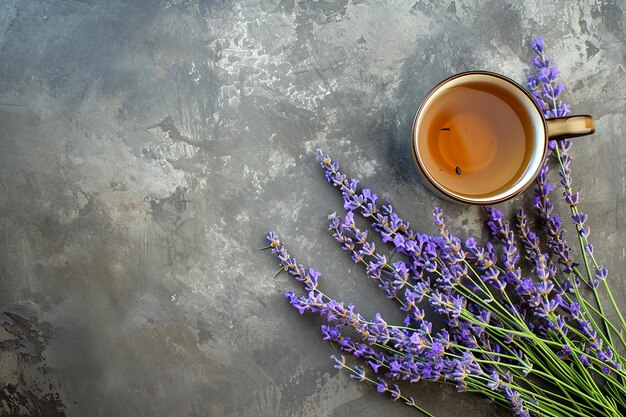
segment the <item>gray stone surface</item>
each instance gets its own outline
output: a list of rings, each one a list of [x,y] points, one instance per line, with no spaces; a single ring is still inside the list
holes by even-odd
[[[0,379],[6,404],[22,404],[23,415],[120,416],[404,416],[411,411],[336,372],[330,364],[331,347],[320,340],[317,318],[300,316],[284,301],[283,291],[297,287],[284,275],[271,278],[278,267],[269,253],[258,250],[268,229],[279,232],[299,260],[324,271],[323,288],[338,297],[356,303],[366,316],[380,310],[397,320],[399,314],[334,243],[325,229],[327,215],[341,208],[339,195],[324,180],[313,155],[320,146],[341,161],[346,171],[394,202],[399,212],[420,230],[432,230],[429,212],[441,205],[458,235],[484,235],[481,210],[443,203],[420,186],[408,155],[408,138],[412,116],[427,89],[446,76],[468,69],[489,69],[523,82],[531,38],[542,33],[561,70],[573,111],[594,114],[598,133],[576,141],[573,149],[575,188],[581,190],[584,211],[590,213],[596,251],[609,269],[621,305],[626,305],[624,286],[625,207],[624,137],[626,90],[624,1],[381,1],[373,0],[232,2],[204,0],[3,0],[0,10],[0,243]],[[481,400],[441,385],[421,383],[412,392],[421,404],[439,416],[505,415]],[[527,198],[523,196],[502,208],[518,207]]]

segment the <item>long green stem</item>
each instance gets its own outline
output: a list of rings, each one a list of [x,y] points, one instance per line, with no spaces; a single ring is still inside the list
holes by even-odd
[[[536,370],[532,372],[550,380],[557,386],[562,387],[568,387],[576,394],[593,402],[606,407],[606,404],[584,393],[590,388],[587,381],[582,380],[578,374],[564,364],[561,359],[556,356],[552,350],[547,348],[546,344],[557,346],[561,346],[559,343],[537,338],[536,336],[527,334],[523,332],[512,331],[493,326],[474,320],[470,317],[465,317],[469,321],[473,321],[473,324],[480,325],[490,330],[500,334],[513,333],[536,342],[532,345],[538,348],[538,353],[543,357],[545,361],[532,361],[536,364],[546,364],[550,363],[554,366],[549,370],[552,372],[540,372]],[[577,381],[578,388],[572,388],[566,381]],[[523,345],[519,343],[519,347],[528,352],[528,344]]]

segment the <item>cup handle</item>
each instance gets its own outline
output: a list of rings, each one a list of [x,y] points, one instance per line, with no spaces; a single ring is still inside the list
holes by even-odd
[[[589,135],[595,133],[595,125],[592,116],[588,115],[575,115],[573,116],[559,117],[546,120],[547,124],[548,139],[552,140],[557,139],[561,139]]]

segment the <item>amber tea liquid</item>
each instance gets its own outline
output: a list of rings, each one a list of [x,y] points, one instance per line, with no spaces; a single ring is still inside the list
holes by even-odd
[[[423,116],[417,131],[418,145],[423,164],[435,181],[445,188],[457,194],[472,197],[492,195],[509,187],[522,176],[532,155],[535,138],[532,116],[516,94],[509,89],[487,81],[476,80],[465,82],[459,85],[443,86],[430,97],[421,111]]]

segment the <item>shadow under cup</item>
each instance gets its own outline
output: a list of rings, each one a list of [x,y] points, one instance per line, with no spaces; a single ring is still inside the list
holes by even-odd
[[[483,72],[472,72],[458,74],[443,81],[428,94],[417,112],[413,126],[412,145],[415,161],[426,183],[439,194],[449,199],[468,204],[492,204],[509,199],[525,189],[537,175],[547,150],[547,129],[545,119],[531,96],[516,83],[498,74]]]

